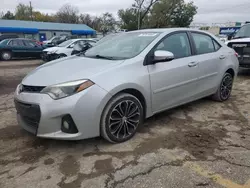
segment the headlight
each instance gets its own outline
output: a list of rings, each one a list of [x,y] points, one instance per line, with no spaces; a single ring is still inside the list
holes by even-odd
[[[57,52],[57,50],[53,50],[55,51],[48,51],[47,55],[48,54],[53,54]]]
[[[56,100],[59,99],[67,97],[82,91],[90,87],[95,84],[92,81],[88,80],[77,80],[79,81],[74,81],[60,84],[49,86],[48,86],[41,91],[41,93],[44,93],[50,95],[50,97]]]

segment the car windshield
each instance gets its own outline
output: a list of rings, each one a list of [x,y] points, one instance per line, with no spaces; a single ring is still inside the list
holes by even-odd
[[[66,41],[58,45],[58,47],[65,47],[69,45],[74,41],[71,40],[67,40],[69,41]]]
[[[10,39],[5,39],[1,41],[0,40],[0,44],[4,44],[8,42],[9,40]]]
[[[57,38],[60,38],[58,36],[54,36],[52,37],[47,41],[51,41]]]
[[[103,58],[116,60],[123,59],[128,59],[136,56],[142,52],[159,34],[160,33],[152,32],[134,32],[130,33],[126,33],[117,35],[113,37],[111,37],[106,40],[102,42],[98,42],[97,45],[87,51],[85,54],[86,57],[99,58]]]
[[[250,24],[246,24],[248,25],[242,26],[242,27],[236,34],[234,37],[235,38],[243,38],[250,37]]]

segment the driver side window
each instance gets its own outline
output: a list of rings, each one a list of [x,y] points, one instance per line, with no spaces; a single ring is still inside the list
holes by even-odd
[[[156,50],[162,50],[172,52],[174,55],[175,59],[191,56],[191,49],[188,37],[186,33],[176,33],[164,39],[156,48]]]

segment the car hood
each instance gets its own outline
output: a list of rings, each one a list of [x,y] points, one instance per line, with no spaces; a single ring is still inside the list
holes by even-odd
[[[42,42],[45,44],[50,43],[52,42],[49,40],[47,40]]]
[[[250,38],[241,38],[237,39],[233,39],[229,41],[228,40],[226,44],[230,43],[239,42],[250,42]]]
[[[68,57],[47,63],[37,68],[31,72],[23,79],[22,83],[23,85],[38,86],[47,86],[66,82],[71,81],[83,79],[91,79],[95,75],[107,70],[122,63],[125,60],[114,61],[110,60],[98,59],[82,57],[73,56]]]
[[[61,47],[56,47],[58,46],[54,47],[47,48],[44,50],[43,51],[47,52],[56,51],[61,49]]]

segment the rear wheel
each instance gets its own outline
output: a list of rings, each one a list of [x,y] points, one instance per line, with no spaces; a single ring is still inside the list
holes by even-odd
[[[217,91],[212,97],[214,100],[222,102],[228,100],[230,98],[233,85],[233,76],[229,73],[225,73],[225,74],[221,82],[219,89]]]
[[[141,103],[135,96],[125,93],[121,93],[113,98],[107,105],[103,113],[101,120],[101,136],[110,142],[115,143],[119,143],[124,142],[130,139],[134,136],[141,124],[142,124],[144,115],[143,112],[143,107]]]
[[[12,53],[9,51],[5,51],[1,52],[1,59],[3,60],[7,60],[5,61],[11,60],[12,56]]]

